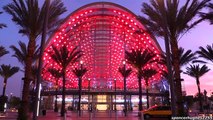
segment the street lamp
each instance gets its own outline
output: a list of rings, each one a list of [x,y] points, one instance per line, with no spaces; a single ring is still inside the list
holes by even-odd
[[[116,107],[116,79],[114,79],[115,89],[115,101],[114,110],[116,111],[117,110]]]

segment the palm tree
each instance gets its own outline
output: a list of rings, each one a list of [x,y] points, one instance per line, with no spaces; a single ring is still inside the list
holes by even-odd
[[[146,67],[146,65],[154,62],[157,61],[152,58],[156,57],[156,54],[154,54],[150,52],[147,50],[141,51],[143,50],[139,49],[137,50],[132,50],[131,52],[125,51],[125,57],[127,61],[127,63],[131,64],[135,69],[136,67],[138,80],[139,92],[139,110],[140,112],[143,108],[142,107],[142,91],[141,80],[143,76],[142,77],[143,73],[143,69],[145,65]]]
[[[210,69],[205,65],[204,64],[201,68],[199,65],[189,65],[191,66],[186,68],[187,71],[185,72],[184,73],[190,76],[195,78],[196,79],[196,83],[198,88],[199,98],[200,112],[203,112],[203,108],[202,105],[203,107],[201,97],[200,87],[200,83],[199,78],[209,71]]]
[[[57,98],[59,97],[57,97],[58,91],[58,80],[62,77],[62,73],[60,72],[61,71],[54,68],[48,68],[48,72],[56,79],[56,91],[55,102],[55,106],[54,111],[57,112],[58,112],[57,102]]]
[[[176,82],[176,86],[177,110],[179,116],[183,115],[184,113],[183,101],[180,74],[180,66],[178,46],[178,40],[187,32],[193,28],[199,23],[203,20],[203,18],[199,18],[195,20],[193,19],[197,17],[197,16],[201,10],[210,0],[204,0],[201,2],[197,1],[199,0],[186,1],[184,5],[183,6],[179,6],[179,0],[166,0],[168,1],[160,0],[150,0],[150,5],[147,3],[143,3],[141,12],[142,11],[145,15],[145,17],[140,16],[139,18],[143,24],[147,26],[149,31],[156,35],[156,36],[163,37],[165,41],[165,44],[167,57],[170,58],[170,45],[171,47],[171,51],[173,55],[174,63],[174,64],[173,68],[175,72],[174,74],[174,78]],[[174,99],[174,89],[172,89],[174,85],[174,81],[172,80],[172,76],[170,76],[170,82],[171,88],[172,94],[172,99]],[[176,101],[172,100],[172,107],[173,115],[175,115],[176,114],[175,109],[175,102]],[[168,66],[170,62],[168,58],[167,60],[167,66],[169,71],[169,75],[172,75],[171,66]]]
[[[149,94],[148,96],[149,92],[149,88],[148,90],[149,83],[149,79],[154,75],[158,73],[157,72],[155,69],[145,69],[142,71],[142,75],[145,81],[146,88],[146,92],[147,104],[147,110],[149,107]]]
[[[3,91],[2,96],[5,96],[5,94],[7,83],[8,78],[9,78],[19,71],[19,67],[12,67],[9,65],[3,65],[5,64],[1,65],[0,72],[0,74],[4,79]]]
[[[205,19],[209,20],[210,24],[213,24],[213,3],[210,3],[206,6],[209,8],[209,12],[207,13],[201,13],[201,16]]]
[[[4,28],[2,27],[8,27],[4,24],[0,23],[0,29]],[[1,12],[0,12],[1,15],[3,13]]]
[[[0,46],[0,57],[5,56],[3,55],[10,53],[2,46]]]
[[[80,105],[81,107],[81,102],[82,88],[82,78],[88,70],[87,69],[83,67],[82,62],[80,68],[75,68],[73,71],[73,72],[76,76],[77,78],[78,76],[79,82],[78,81],[79,86],[78,84],[79,88],[79,101],[78,106],[79,116],[81,116],[81,109]]]
[[[127,88],[126,84],[126,80],[128,77],[128,75],[129,77],[132,72],[132,69],[131,68],[127,69],[126,70],[126,66],[125,61],[123,61],[124,65],[123,67],[119,67],[118,72],[119,70],[119,72],[122,76],[124,79],[124,111],[125,109],[124,113],[125,111],[125,116],[127,116],[127,109],[126,96],[126,86]]]
[[[76,47],[70,51],[68,49],[65,44],[61,48],[57,49],[57,47],[53,46],[52,45],[53,51],[52,53],[49,53],[51,58],[55,62],[61,67],[62,71],[63,82],[61,83],[63,83],[62,88],[63,86],[62,93],[62,101],[61,116],[64,116],[65,110],[65,95],[66,87],[65,89],[66,71],[67,67],[71,64],[71,65],[78,61],[82,55],[81,53],[82,53],[81,51],[77,50],[77,47]]]
[[[22,0],[16,1],[18,0],[14,0],[9,4],[3,7],[3,8],[6,12],[12,16],[12,20],[20,27],[19,33],[20,33],[28,37],[29,43],[28,41],[27,51],[26,62],[24,79],[24,83],[22,97],[22,103],[21,108],[19,114],[19,120],[21,116],[22,118],[23,119],[29,119],[29,114],[28,116],[29,108],[29,98],[28,100],[29,93],[29,89],[30,79],[32,71],[32,61],[35,49],[36,43],[36,39],[41,35],[42,31],[42,26],[44,21],[45,15],[45,10],[46,2],[43,3],[41,10],[39,7],[38,0]],[[48,17],[48,31],[52,31],[60,22],[59,16],[66,11],[66,8],[64,7],[62,2],[58,0],[54,0],[50,5],[49,9],[51,12]]]

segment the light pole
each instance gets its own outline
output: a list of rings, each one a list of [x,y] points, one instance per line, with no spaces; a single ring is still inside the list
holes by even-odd
[[[127,110],[126,97],[126,75],[124,75],[124,108],[125,116],[127,116]],[[126,74],[126,63],[124,59],[123,63],[124,67],[124,71]]]
[[[115,89],[114,87],[115,91],[115,103],[114,107],[115,113],[117,109],[116,108],[116,79],[114,79]]]
[[[91,117],[93,116],[91,116],[92,108],[91,104],[90,103],[90,78],[88,78],[88,83],[89,81],[88,86],[88,108],[89,116],[89,120],[93,120],[92,119]]]
[[[90,78],[88,78],[88,109],[90,112],[91,107],[90,109]]]
[[[48,28],[47,27],[48,22],[49,6],[51,1],[49,0],[44,1],[46,2],[46,6],[45,11],[46,13],[44,19],[42,31],[42,37],[40,46],[40,50],[39,61],[38,65],[37,80],[36,85],[35,106],[33,112],[33,120],[37,120],[39,118],[37,118],[39,114],[40,99],[41,95],[40,97],[41,89],[41,82],[42,80],[41,75],[43,62],[42,62],[45,43],[46,37],[46,33]]]

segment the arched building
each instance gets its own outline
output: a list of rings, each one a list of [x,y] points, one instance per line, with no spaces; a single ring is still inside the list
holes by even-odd
[[[52,46],[59,48],[65,45],[70,50],[77,46],[79,50],[83,51],[84,56],[80,59],[83,61],[83,66],[87,68],[88,72],[84,75],[82,80],[83,94],[87,94],[89,93],[94,95],[101,94],[107,95],[122,94],[123,90],[123,78],[118,71],[118,68],[123,66],[122,62],[125,60],[124,55],[125,55],[125,51],[129,51],[139,49],[145,50],[146,49],[158,55],[155,59],[160,59],[161,49],[158,43],[141,22],[137,20],[137,16],[133,13],[127,9],[119,5],[113,3],[105,2],[98,2],[90,4],[84,6],[71,13],[64,21],[54,34],[50,37],[45,49],[43,60],[44,66],[45,66],[42,73],[43,79],[49,82],[54,86],[56,79],[49,73],[47,69],[52,67],[57,69],[61,69],[59,65],[51,59],[49,52],[53,51],[52,50]],[[78,78],[73,74],[72,69],[80,67],[80,61],[69,66],[66,73],[66,82],[67,94],[72,95],[78,95],[77,91],[78,89]],[[126,65],[127,68],[133,68],[133,72],[127,79],[127,93],[130,95],[138,95],[138,81],[137,76],[135,70],[131,65],[127,64]],[[150,83],[161,80],[162,76],[162,71],[166,71],[166,67],[156,62],[145,66],[148,68],[152,68],[157,69],[158,73],[150,79]],[[62,86],[62,79],[59,79],[59,86]],[[90,91],[87,90],[91,87]],[[114,90],[118,90],[115,92]],[[43,94],[45,95],[45,91]],[[144,89],[144,82],[143,87]]]

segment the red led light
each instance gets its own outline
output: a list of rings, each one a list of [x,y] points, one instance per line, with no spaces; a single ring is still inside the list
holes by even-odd
[[[114,86],[114,79],[117,79],[116,82],[118,88],[123,89],[123,79],[117,69],[123,65],[122,63],[124,59],[124,51],[126,50],[130,51],[132,49],[147,49],[159,55],[153,59],[160,59],[160,49],[155,41],[149,35],[145,28],[141,23],[137,21],[136,17],[122,8],[110,5],[104,7],[109,7],[102,12],[97,11],[104,6],[100,5],[96,5],[88,7],[83,8],[76,11],[68,17],[64,23],[59,28],[50,39],[49,43],[45,49],[43,60],[44,60],[44,68],[42,72],[43,79],[51,82],[55,83],[56,79],[47,71],[47,68],[52,67],[56,68],[61,70],[60,65],[56,64],[51,58],[49,53],[52,52],[52,44],[58,48],[59,48],[65,45],[69,48],[70,52],[77,45],[79,50],[83,51],[83,55],[81,60],[84,61],[83,66],[87,68],[88,72],[83,76],[83,88],[88,88],[88,78],[90,78],[92,87],[101,88],[111,88],[108,86]],[[80,62],[78,62],[73,64],[69,64],[66,74],[66,88],[78,89],[78,80],[72,72],[73,68],[80,67]],[[138,88],[138,83],[136,71],[131,65],[127,64],[126,65],[127,68],[133,68],[133,72],[127,79],[127,88],[130,89]],[[154,81],[161,80],[162,75],[161,71],[165,71],[166,67],[155,62],[150,65],[146,65],[146,68],[153,68],[160,72],[153,76],[150,82]],[[59,79],[59,85],[62,86],[62,79]],[[144,31],[138,34],[136,31]],[[145,85],[143,80],[143,85]]]

